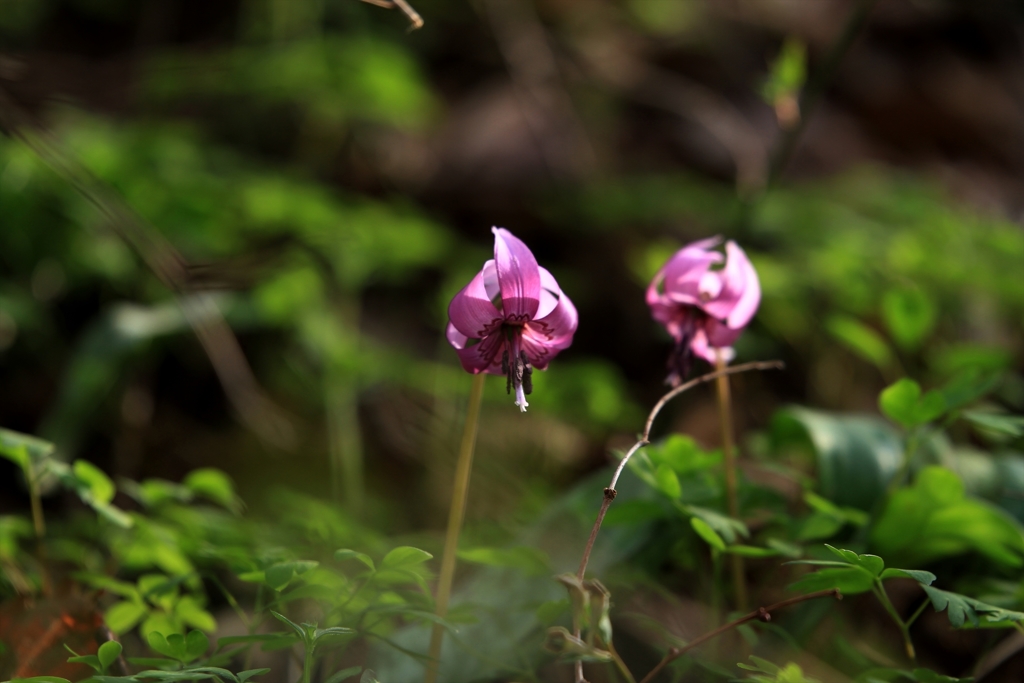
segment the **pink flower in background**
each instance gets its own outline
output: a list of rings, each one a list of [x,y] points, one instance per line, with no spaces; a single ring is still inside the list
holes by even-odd
[[[761,295],[758,276],[743,250],[732,241],[725,243],[725,256],[715,249],[722,239],[715,237],[690,244],[679,250],[655,276],[647,290],[646,299],[655,320],[663,324],[677,342],[668,363],[670,372],[666,382],[677,386],[688,373],[693,354],[714,365],[720,352],[727,362],[735,355],[731,347],[757,310]],[[724,267],[713,269],[724,261]]]
[[[507,391],[515,391],[515,403],[524,413],[528,405],[524,396],[532,392],[531,374],[534,368],[543,370],[560,351],[570,346],[578,323],[577,312],[569,298],[563,294],[551,273],[540,267],[529,248],[504,228],[492,228],[495,238],[494,259],[486,262],[480,272],[451,300],[446,337],[456,350],[465,370],[474,374],[482,372],[507,375]]]

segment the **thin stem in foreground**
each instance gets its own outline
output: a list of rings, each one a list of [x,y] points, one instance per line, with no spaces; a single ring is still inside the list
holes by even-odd
[[[642,447],[650,443],[649,439],[654,420],[663,408],[671,399],[700,384],[708,382],[720,376],[755,370],[782,369],[785,365],[780,361],[767,361],[746,363],[711,372],[682,384],[662,396],[652,409],[646,421],[642,436],[627,452],[618,465],[604,494],[604,499],[586,546],[578,571],[578,578],[582,581],[598,533],[608,508],[617,493],[615,487],[621,474],[631,457]]]
[[[767,607],[761,607],[756,610],[723,625],[691,641],[682,647],[673,647],[653,669],[639,683],[650,683],[654,677],[673,661],[692,649],[729,631],[741,625],[754,620],[771,621],[771,613],[782,608],[821,597],[832,596],[838,599],[842,599],[842,595],[838,589],[826,589],[781,601]]]
[[[722,438],[727,509],[731,517],[739,518],[736,465],[733,444],[733,434],[729,377],[722,373],[716,379],[718,405]],[[741,611],[747,608],[747,600],[743,558],[737,554],[731,554],[730,563],[734,592],[734,598],[737,609]],[[720,349],[717,354],[716,370],[721,371],[728,367]]]
[[[473,457],[475,448],[485,378],[485,374],[481,373],[474,376],[467,408],[467,414],[456,467],[454,486],[436,600],[436,615],[443,619],[447,613],[455,569],[457,548],[465,512]],[[435,623],[432,630],[426,673],[424,679],[425,683],[434,683],[437,679],[444,633],[444,627],[439,623]]]
[[[29,492],[34,532],[37,539],[42,539],[45,535],[45,520],[42,508],[36,472],[36,468],[30,456],[25,464],[24,471],[26,482]]]
[[[881,581],[876,577],[872,589],[878,599],[898,627],[901,633],[904,642],[905,652],[912,662],[916,662],[916,652],[909,633],[909,623],[903,620],[889,598]]]

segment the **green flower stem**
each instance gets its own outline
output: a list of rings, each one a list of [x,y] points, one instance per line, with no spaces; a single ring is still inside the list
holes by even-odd
[[[716,380],[725,472],[725,483],[727,503],[729,515],[735,519],[739,518],[736,465],[734,455],[729,375],[720,374]],[[731,554],[730,559],[731,570],[736,608],[740,611],[746,611],[747,598],[743,558],[737,554]],[[726,361],[719,350],[716,365],[717,372],[723,372],[726,368]]]
[[[311,679],[314,661],[314,656],[315,644],[308,644],[305,648],[305,654],[302,674],[301,679],[301,683],[311,683]]]
[[[906,622],[902,619],[888,597],[880,580],[876,577],[872,589],[878,599],[889,614],[900,630],[904,641],[905,651],[908,657],[912,662],[916,661],[916,652],[909,634],[909,626],[912,621]],[[917,612],[912,619],[916,618],[923,608],[923,605]]]
[[[24,466],[24,474],[29,491],[34,530],[37,539],[42,539],[45,535],[45,523],[35,470],[31,457],[29,457]]]
[[[485,374],[481,373],[474,376],[467,408],[467,414],[457,463],[446,537],[436,599],[436,615],[441,618],[446,617],[456,563],[456,554],[466,506],[472,463],[475,447],[485,378]],[[444,630],[441,624],[435,623],[432,630],[426,673],[424,679],[425,683],[433,683],[437,680]]]
[[[911,626],[924,611],[925,609],[931,602],[930,598],[926,596],[922,603],[909,619],[905,621],[908,631]]]

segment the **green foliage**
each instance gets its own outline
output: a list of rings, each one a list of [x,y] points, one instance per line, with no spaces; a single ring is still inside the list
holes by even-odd
[[[748,674],[744,680],[754,681],[758,683],[820,683],[815,679],[806,677],[801,668],[796,664],[792,662],[780,667],[767,660],[751,655],[750,660],[752,664],[737,663],[739,668],[756,673]]]
[[[946,404],[942,392],[935,390],[930,391],[922,395],[920,387],[917,382],[904,378],[885,389],[879,396],[879,407],[884,414],[894,421],[909,429],[936,419],[946,411]]]
[[[957,475],[945,468],[932,466],[920,471],[911,487],[895,491],[874,527],[871,537],[873,547],[886,556],[898,557],[900,561],[917,564],[970,552],[977,552],[998,565],[1009,567],[1024,567],[1024,527],[1002,510],[966,495],[963,483]]]

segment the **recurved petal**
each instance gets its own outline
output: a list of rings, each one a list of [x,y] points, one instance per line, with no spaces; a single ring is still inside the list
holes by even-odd
[[[709,273],[710,265],[722,261],[722,255],[716,251],[708,251],[703,247],[716,245],[718,237],[689,245],[680,250],[669,260],[664,269],[664,289],[667,296],[676,302],[697,305],[701,303],[701,282],[715,273]]]
[[[566,348],[571,344],[572,338],[578,326],[578,313],[570,299],[563,292],[558,298],[556,304],[549,314],[543,318],[529,322],[525,326],[533,338],[550,345],[555,345],[559,348]]]
[[[558,304],[561,293],[560,287],[552,274],[545,268],[539,266],[540,280],[540,301],[538,309],[534,316],[535,319],[540,319],[549,315]]]
[[[503,374],[501,368],[501,351],[503,344],[503,339],[500,331],[481,339],[478,343],[466,346],[469,341],[459,331],[449,324],[446,334],[449,341],[455,349],[464,370],[474,374],[485,372],[491,374]]]
[[[746,326],[758,309],[761,297],[761,289],[756,271],[744,252],[730,241],[726,246],[729,260],[737,260],[745,274],[744,280],[745,284],[741,297],[729,315],[727,321],[729,327],[738,329]]]
[[[449,306],[448,313],[451,324],[467,338],[481,338],[485,336],[502,322],[503,315],[491,302],[484,287],[484,272],[481,271],[458,293],[453,298]]]
[[[737,307],[747,286],[748,270],[744,264],[750,265],[745,254],[734,242],[730,241],[726,244],[726,265],[718,274],[721,279],[721,286],[717,296],[703,304],[702,307],[710,316],[723,321],[730,318],[731,314]]]
[[[506,320],[516,322],[524,322],[531,319],[536,315],[540,301],[540,272],[536,259],[525,244],[505,229],[496,227],[491,229],[495,236],[494,254],[498,280],[503,304],[502,312]]]
[[[714,366],[720,353],[726,363],[730,362],[735,356],[734,350],[729,346],[719,346],[709,343],[708,333],[703,329],[697,331],[691,341],[690,348],[694,355],[703,359]]]

